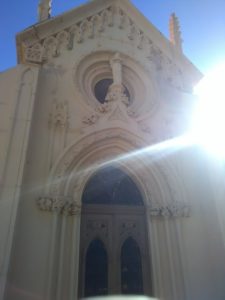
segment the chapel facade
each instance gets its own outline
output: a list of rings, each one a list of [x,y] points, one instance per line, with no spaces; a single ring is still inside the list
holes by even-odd
[[[170,20],[170,40],[166,39],[128,0],[94,0],[54,18],[50,18],[50,1],[42,0],[39,7],[39,21],[16,36],[18,66],[0,74],[1,111],[0,126],[1,181],[0,202],[0,299],[9,300],[43,299],[72,300],[91,296],[120,294],[145,295],[167,300],[224,300],[225,296],[225,226],[224,184],[221,175],[223,171],[204,154],[199,147],[189,144],[184,137],[189,125],[191,113],[196,100],[192,89],[203,76],[182,52],[182,42],[177,17],[173,14]]]

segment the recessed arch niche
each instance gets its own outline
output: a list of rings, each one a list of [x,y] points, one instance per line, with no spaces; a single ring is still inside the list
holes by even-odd
[[[82,198],[80,241],[80,260],[79,283],[79,296],[96,296],[108,294],[144,294],[151,295],[152,290],[150,266],[150,253],[148,250],[148,244],[146,231],[145,208],[141,193],[133,180],[124,171],[117,167],[111,166],[96,171],[89,179],[86,184],[83,191]],[[94,275],[95,287],[92,286],[90,274]],[[130,277],[125,270],[129,269]],[[136,281],[135,287],[131,284]],[[132,250],[129,255],[128,248]],[[93,247],[96,243],[100,246]]]
[[[123,84],[125,89],[125,93],[128,97],[130,107],[138,112],[143,111],[148,105],[148,111],[154,112],[158,107],[158,102],[157,100],[159,96],[157,90],[157,84],[153,78],[149,79],[149,75],[144,66],[129,56],[125,53],[120,52],[122,63]],[[96,97],[95,88],[98,83],[105,79],[112,80],[112,70],[110,66],[110,60],[115,54],[115,52],[109,51],[101,51],[87,54],[74,69],[74,78],[73,78],[75,86],[80,90],[82,102],[87,104],[95,109],[99,105],[99,101]]]

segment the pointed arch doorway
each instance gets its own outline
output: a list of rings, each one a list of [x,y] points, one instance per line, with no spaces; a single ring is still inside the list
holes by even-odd
[[[111,294],[141,294],[152,295],[152,284],[150,268],[150,253],[148,249],[145,209],[141,194],[134,182],[127,174],[118,168],[108,167],[97,171],[88,181],[83,192],[82,199],[81,224],[80,235],[80,256],[79,279],[79,296],[84,297]]]

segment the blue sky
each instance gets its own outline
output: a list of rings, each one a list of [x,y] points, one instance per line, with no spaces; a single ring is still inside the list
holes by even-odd
[[[201,71],[206,72],[222,61],[225,61],[225,0],[134,0],[130,0],[164,35],[168,37],[168,24],[170,13],[175,12],[179,18],[182,32],[184,53]],[[16,65],[15,37],[16,33],[37,22],[37,9],[39,0],[16,0],[12,1],[6,0],[1,0],[0,23],[0,71],[10,68]],[[52,0],[52,15],[54,16],[87,2],[83,0]]]

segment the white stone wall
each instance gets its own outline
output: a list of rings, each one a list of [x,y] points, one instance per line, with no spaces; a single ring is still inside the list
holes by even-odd
[[[223,300],[225,296],[223,280],[225,276],[224,255],[223,214],[219,214],[219,205],[213,200],[217,199],[215,185],[220,189],[219,180],[211,176],[209,163],[200,151],[194,148],[188,148],[168,142],[159,146],[154,145],[180,135],[187,127],[194,99],[189,90],[200,73],[179,53],[162,38],[155,29],[151,29],[137,12],[129,8],[126,13],[131,14],[146,35],[151,34],[154,51],[149,59],[148,46],[140,46],[140,35],[129,38],[130,28],[117,17],[113,26],[107,25],[102,31],[94,27],[94,36],[83,35],[80,41],[75,40],[69,50],[65,39],[55,47],[55,40],[45,41],[52,31],[62,31],[65,23],[67,33],[73,19],[71,13],[66,17],[43,24],[38,28],[43,43],[36,48],[37,52],[27,51],[25,64],[0,76],[1,108],[0,131],[5,147],[1,151],[1,166],[2,190],[0,206],[0,237],[2,292],[4,288],[10,254],[12,249],[5,300],[43,299],[77,299],[79,256],[79,235],[81,198],[83,189],[90,175],[101,166],[109,161],[125,170],[134,180],[142,193],[148,213],[148,237],[151,250],[153,279],[155,295],[165,300],[186,299],[210,299]],[[118,100],[111,103],[109,109],[98,104],[92,92],[92,85],[97,79],[112,76],[110,61],[115,54],[119,52],[122,63],[122,78],[130,88],[133,99],[132,105],[128,107]],[[90,10],[81,9],[74,22],[90,15]],[[90,6],[95,15],[99,8],[91,2]],[[40,51],[46,51],[44,57],[34,56]]]
[[[0,236],[0,271],[1,281],[0,296],[2,299],[5,289],[6,277],[8,273],[9,260],[11,252],[16,219],[17,209],[21,191],[22,182],[24,167],[26,159],[33,109],[38,72],[37,68],[30,68],[19,66],[1,75],[1,100],[0,137],[1,141],[0,145],[1,161],[0,159],[1,171],[0,218],[0,225],[1,229]]]

